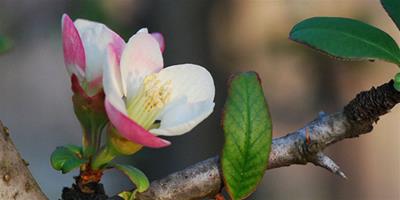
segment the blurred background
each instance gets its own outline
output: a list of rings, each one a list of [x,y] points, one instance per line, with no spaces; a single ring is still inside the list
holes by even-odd
[[[163,33],[166,41],[165,66],[182,63],[194,63],[206,67],[214,76],[216,87],[216,109],[212,115],[192,131],[184,136],[169,138],[174,144],[161,150],[144,149],[134,157],[128,157],[123,161],[132,163],[145,172],[153,180],[220,153],[223,142],[223,135],[220,125],[220,116],[226,93],[226,81],[233,72],[253,70],[260,74],[271,111],[274,127],[274,137],[279,137],[299,128],[316,117],[319,111],[332,112],[338,111],[359,92],[386,82],[399,70],[394,65],[381,62],[346,62],[336,61],[289,40],[288,33],[293,25],[303,19],[315,16],[338,16],[355,18],[372,24],[390,33],[400,43],[399,32],[381,7],[378,0],[252,0],[241,1],[225,0],[178,0],[174,1],[160,0],[76,0],[0,0],[0,33],[12,39],[14,44],[12,50],[0,56],[0,120],[10,129],[11,135],[22,155],[30,164],[31,171],[50,199],[59,199],[63,186],[70,186],[77,171],[63,175],[52,169],[49,163],[49,156],[56,146],[80,143],[81,130],[72,110],[70,83],[64,65],[60,29],[61,14],[68,13],[73,19],[84,18],[102,22],[127,39],[142,27],[148,27],[150,31]],[[307,200],[318,199],[395,200],[400,198],[400,105],[380,119],[372,133],[359,138],[343,141],[327,149],[327,153],[334,158],[350,179],[345,180],[312,165],[287,167],[268,171],[258,190],[248,199]],[[115,171],[106,174],[103,180],[108,195],[132,187],[127,178]]]

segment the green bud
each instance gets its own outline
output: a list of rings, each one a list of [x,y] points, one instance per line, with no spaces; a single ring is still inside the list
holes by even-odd
[[[82,127],[83,131],[83,151],[84,157],[88,158],[93,155],[93,153],[97,151],[97,149],[100,145],[101,134],[105,126],[108,122],[108,118],[104,106],[104,94],[102,91],[94,96],[90,97],[77,93],[74,94],[72,98],[73,102],[74,110],[75,114],[79,121]]]

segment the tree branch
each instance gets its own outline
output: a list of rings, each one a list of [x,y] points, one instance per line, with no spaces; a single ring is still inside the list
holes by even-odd
[[[22,159],[15,146],[11,140],[8,129],[0,122],[0,199],[27,200],[25,199],[38,200],[46,200],[48,199],[40,189],[38,185],[28,169],[28,163]]]
[[[396,91],[393,86],[393,81],[390,82],[382,85],[377,88],[372,88],[368,91],[362,92],[339,112],[329,115],[322,113],[316,119],[297,131],[282,137],[273,139],[268,169],[278,168],[295,164],[302,164],[313,163],[314,165],[322,167],[344,178],[347,178],[335,162],[322,152],[326,147],[344,139],[356,137],[369,132],[373,130],[373,123],[378,121],[380,116],[385,114],[391,110],[396,104],[400,102],[400,92]],[[137,194],[137,199],[142,200],[194,200],[213,197],[222,189],[223,185],[218,155],[217,156],[198,163],[183,170],[172,174],[160,180],[153,181],[150,187],[146,192]]]

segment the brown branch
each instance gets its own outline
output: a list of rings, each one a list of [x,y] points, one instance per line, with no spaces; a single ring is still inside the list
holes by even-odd
[[[40,189],[38,185],[28,169],[28,163],[22,159],[11,139],[7,128],[3,126],[0,121],[0,199],[27,200],[25,199],[36,200],[46,200],[48,199]]]
[[[356,137],[369,132],[373,130],[373,123],[378,121],[379,116],[383,115],[390,111],[396,104],[400,102],[400,93],[393,88],[393,80],[377,88],[373,88],[368,91],[362,92],[339,112],[329,115],[322,113],[316,119],[297,131],[282,137],[273,139],[268,169],[278,168],[295,164],[302,164],[313,163],[314,165],[322,167],[344,178],[347,178],[336,163],[322,152],[328,146],[344,139]],[[198,163],[183,170],[172,174],[160,180],[153,181],[150,187],[146,192],[137,194],[137,200],[195,200],[209,197],[213,197],[222,189],[223,185],[219,163],[219,158],[217,156]]]

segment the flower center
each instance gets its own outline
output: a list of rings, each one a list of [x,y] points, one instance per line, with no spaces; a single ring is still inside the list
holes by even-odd
[[[169,81],[162,82],[158,79],[157,74],[152,74],[145,77],[143,83],[140,87],[136,96],[131,100],[127,102],[127,109],[129,117],[148,131],[151,128],[155,121],[157,117],[170,99],[172,87],[172,83],[169,79]]]

